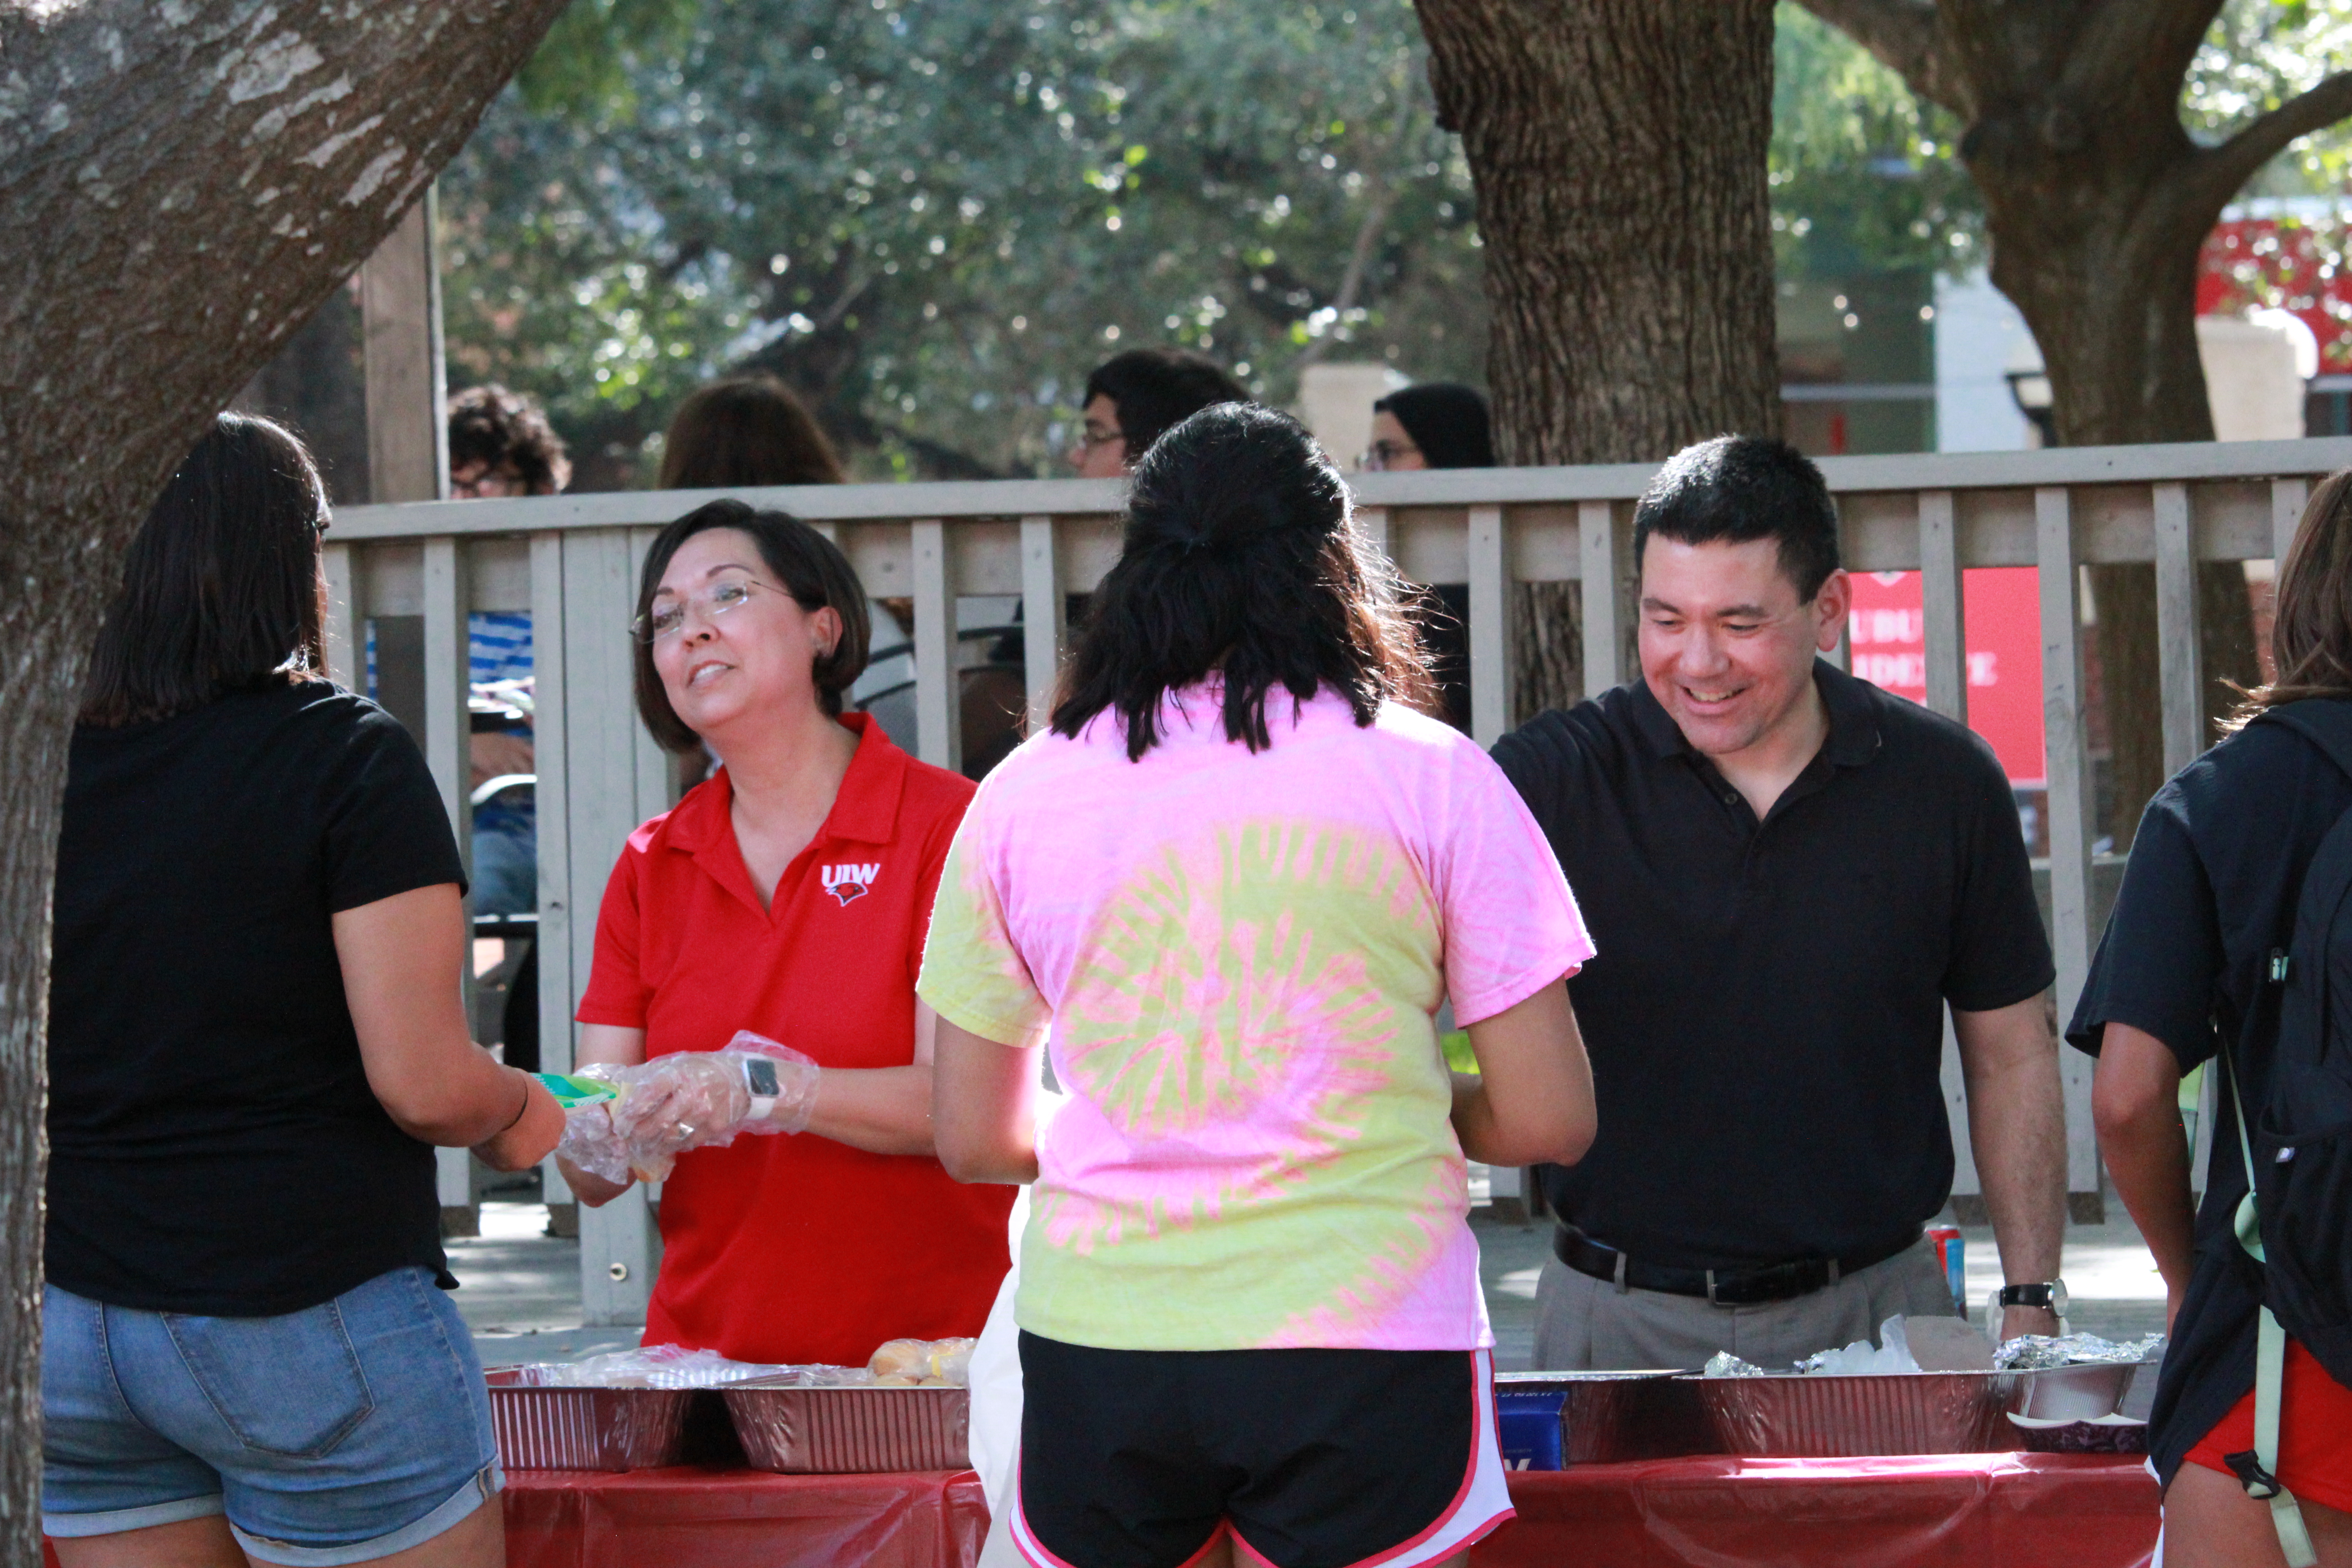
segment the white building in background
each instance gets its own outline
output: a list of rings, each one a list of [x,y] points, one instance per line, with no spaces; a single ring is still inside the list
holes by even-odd
[[[1294,412],[1330,458],[1341,468],[1352,469],[1370,442],[1374,402],[1410,384],[1410,378],[1383,363],[1323,363],[1307,366],[1301,374],[1298,403]]]
[[[2021,450],[2039,444],[2032,424],[2019,408],[2011,377],[2037,371],[2042,361],[2030,330],[2015,306],[1980,271],[1964,279],[1937,279],[1935,307],[1936,424],[1938,451]],[[2285,310],[2256,310],[2246,317],[2202,316],[2197,321],[2198,340],[2219,440],[2299,438],[2305,435],[2306,393],[2318,370],[2318,346],[2308,326]]]
[[[1964,279],[1936,279],[1934,331],[1937,444],[1939,451],[2018,450],[2037,445],[2032,427],[2017,405],[2007,374],[2018,362],[2039,363],[2032,333],[2017,308],[1979,270]]]

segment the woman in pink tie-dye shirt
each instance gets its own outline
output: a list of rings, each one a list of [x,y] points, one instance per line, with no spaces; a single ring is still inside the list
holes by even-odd
[[[1024,745],[983,783],[949,855],[917,989],[941,1016],[934,1092],[940,1157],[963,1180],[1035,1183],[1015,1307],[1026,1395],[1013,1542],[1039,1568],[1187,1568],[1243,1552],[1286,1568],[1408,1567],[1451,1559],[1510,1514],[1494,1440],[1487,1329],[1468,1213],[1465,1157],[1507,1165],[1580,1158],[1594,1130],[1590,1078],[1562,983],[1593,951],[1551,852],[1508,783],[1474,742],[1401,704],[1426,681],[1390,571],[1354,531],[1344,481],[1296,421],[1265,409],[1225,404],[1194,416],[1156,443],[1136,472],[1123,556],[1098,590],[1050,729]],[[1070,1098],[1044,1137],[1033,1138],[1027,1101],[1041,1047]],[[1434,1018],[1449,998],[1483,1073],[1448,1073]]]

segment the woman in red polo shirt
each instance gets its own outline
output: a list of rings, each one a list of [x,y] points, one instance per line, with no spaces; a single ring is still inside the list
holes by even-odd
[[[841,551],[797,519],[722,500],[677,520],[654,541],[642,572],[636,624],[635,689],[640,715],[663,746],[682,752],[707,743],[725,765],[629,837],[599,909],[593,973],[580,1008],[580,1063],[635,1064],[672,1053],[718,1050],[746,1028],[806,1054],[819,1068],[804,1132],[687,1150],[661,1188],[663,1258],[644,1340],[706,1348],[741,1361],[862,1364],[885,1339],[978,1334],[1006,1269],[1010,1190],[955,1184],[934,1158],[929,1110],[934,1016],[912,991],[940,868],[974,786],[960,776],[911,759],[866,714],[843,714],[842,695],[866,664],[868,627],[864,593]],[[581,1201],[601,1205],[626,1189],[563,1163]]]

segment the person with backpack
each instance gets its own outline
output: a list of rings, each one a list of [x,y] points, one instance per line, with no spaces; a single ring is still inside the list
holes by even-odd
[[[2150,1461],[2165,1487],[2163,1561],[2170,1567],[2352,1564],[2352,1032],[2331,992],[2352,996],[2352,469],[2317,487],[2277,578],[2273,680],[2250,693],[2229,736],[2168,783],[2144,812],[2116,906],[2067,1036],[2097,1058],[2093,1104],[2105,1163],[2167,1284],[2169,1344],[2151,1418]],[[2192,1210],[2189,1150],[2177,1104],[2181,1078],[2201,1064],[2221,1081],[2204,1203]]]
[[[1403,705],[1426,679],[1390,567],[1361,545],[1341,476],[1293,418],[1229,403],[1198,412],[1162,436],[1137,467],[1121,558],[1098,588],[1051,721],[982,783],[943,869],[917,992],[940,1014],[933,1102],[940,1158],[963,1181],[1034,1184],[1014,1308],[1025,1396],[1011,1538],[1036,1568],[1219,1568],[1241,1555],[1297,1566],[1451,1563],[1508,1516],[1465,1157],[1502,1164],[1580,1158],[1594,1131],[1591,1079],[1563,982],[1593,952],[1568,885],[1509,782],[1469,738]],[[1448,997],[1482,1070],[1449,1076],[1435,1022]],[[1052,1070],[1069,1099],[1040,1132],[1037,1058],[1049,1028]]]

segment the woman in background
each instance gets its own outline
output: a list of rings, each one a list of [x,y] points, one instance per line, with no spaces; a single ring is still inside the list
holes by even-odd
[[[846,477],[829,440],[799,397],[772,375],[726,378],[698,388],[679,404],[667,430],[656,489],[738,489],[756,486],[842,484]]]
[[[1456,384],[1420,382],[1390,394],[1374,403],[1371,441],[1360,464],[1363,470],[1398,472],[1496,466],[1487,400],[1475,388]],[[1433,711],[1466,733],[1472,721],[1466,627],[1470,595],[1466,583],[1445,583],[1423,586],[1408,605],[1426,647],[1438,705]]]
[[[43,1524],[65,1566],[383,1563],[484,1568],[504,1563],[499,1471],[482,1375],[467,1328],[448,1301],[433,1146],[469,1147],[498,1170],[527,1169],[552,1150],[564,1119],[545,1089],[471,1043],[457,985],[468,951],[457,848],[435,782],[410,736],[383,710],[322,679],[324,491],[308,453],[268,421],[224,413],[174,475],[135,540],[98,640],[72,743],[58,861],[50,999]]]

